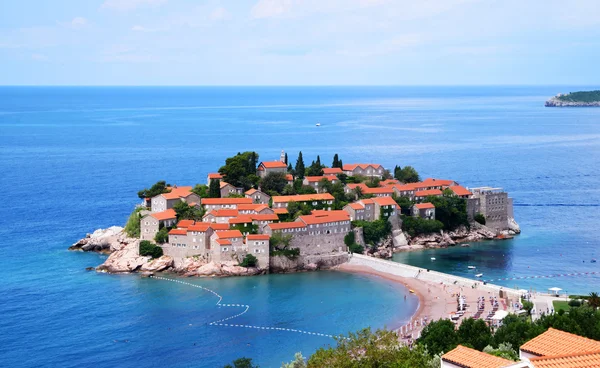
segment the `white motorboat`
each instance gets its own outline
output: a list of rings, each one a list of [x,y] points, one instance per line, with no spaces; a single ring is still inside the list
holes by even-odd
[[[322,125],[320,123],[316,123],[317,128],[318,127]]]
[[[431,261],[435,261],[437,259],[435,257],[431,257]]]
[[[477,274],[474,276],[479,278],[483,276],[483,273],[479,273],[481,274]]]
[[[468,266],[469,269],[476,269],[476,266]]]

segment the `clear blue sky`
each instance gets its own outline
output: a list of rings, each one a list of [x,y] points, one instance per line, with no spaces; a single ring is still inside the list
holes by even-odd
[[[543,84],[600,85],[600,0],[304,0],[36,0],[2,0],[0,4],[0,84],[59,85],[351,85],[374,84],[412,85]]]

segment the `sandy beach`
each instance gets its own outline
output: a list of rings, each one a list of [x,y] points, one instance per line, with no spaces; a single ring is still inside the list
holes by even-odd
[[[408,333],[416,337],[420,335],[421,326],[419,321],[424,320],[431,321],[445,318],[449,318],[452,313],[457,311],[457,296],[460,292],[465,297],[468,306],[464,315],[459,319],[458,323],[466,317],[472,317],[477,311],[477,299],[482,296],[486,298],[485,309],[483,317],[487,316],[487,312],[492,310],[492,306],[488,299],[495,294],[486,290],[469,288],[462,288],[456,285],[441,283],[436,283],[415,278],[402,277],[375,270],[371,267],[359,265],[346,264],[339,265],[336,269],[338,271],[370,275],[380,277],[397,283],[413,291],[419,297],[419,306],[417,310],[411,318],[412,326],[412,330]],[[392,329],[406,331],[406,326],[391,326]],[[506,306],[500,304],[500,309],[506,309]]]

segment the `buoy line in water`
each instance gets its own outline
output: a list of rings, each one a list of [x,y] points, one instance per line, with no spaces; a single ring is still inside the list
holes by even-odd
[[[167,281],[198,288],[211,293],[218,298],[216,305],[220,307],[243,307],[244,309],[242,312],[232,316],[208,323],[208,325],[215,326],[233,327],[242,328],[247,328],[263,330],[270,330],[291,332],[309,335],[333,338],[335,337],[333,335],[288,328],[274,327],[239,324],[223,323],[224,322],[239,317],[248,312],[250,306],[245,304],[222,304],[223,296],[212,290],[199,285],[194,284],[179,280],[161,277],[159,276],[150,276],[150,278]]]
[[[565,277],[569,277],[584,276],[600,274],[600,272],[593,271],[589,272],[582,272],[576,273],[560,274],[546,275],[528,276],[514,277],[483,280],[484,282],[505,281],[511,280],[534,279],[546,278]]]

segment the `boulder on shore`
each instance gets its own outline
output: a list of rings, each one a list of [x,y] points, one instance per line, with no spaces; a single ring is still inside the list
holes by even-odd
[[[72,245],[68,250],[96,251],[97,252],[108,253],[120,250],[129,244],[137,241],[137,239],[128,237],[124,232],[122,227],[117,226],[113,226],[106,229],[98,229],[91,234],[87,234],[86,237],[81,239]]]

